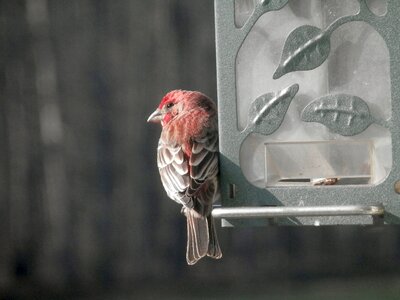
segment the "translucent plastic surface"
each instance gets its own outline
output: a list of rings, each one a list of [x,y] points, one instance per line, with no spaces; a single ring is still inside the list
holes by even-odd
[[[348,138],[333,132],[320,123],[303,122],[300,117],[302,110],[315,99],[332,94],[347,94],[359,97],[367,103],[372,117],[382,123],[391,117],[390,59],[386,44],[380,35],[368,24],[361,22],[351,22],[338,27],[330,37],[330,53],[325,62],[313,70],[291,72],[274,81],[272,77],[279,64],[286,39],[291,32],[302,25],[312,25],[323,30],[342,16],[357,14],[359,7],[358,1],[326,0],[303,0],[301,1],[291,1],[281,10],[267,13],[260,17],[247,37],[238,53],[236,65],[238,128],[242,130],[247,126],[249,108],[252,101],[262,94],[279,91],[295,83],[299,84],[299,91],[291,103],[280,128],[269,136],[251,135],[243,142],[240,159],[241,167],[246,177],[257,186],[265,186],[265,174],[269,171],[264,169],[265,161],[264,143],[285,142],[297,142],[301,143],[331,141],[366,141],[374,150],[374,174],[369,183],[377,183],[387,176],[392,166],[391,149],[391,136],[389,130],[377,124],[373,124],[360,134]]]
[[[254,9],[256,0],[235,0],[235,26],[239,28],[243,26],[251,14]]]
[[[370,10],[375,14],[379,16],[382,16],[386,14],[387,12],[387,10],[388,0],[366,0],[366,2]]]
[[[373,144],[369,141],[347,141],[316,142],[300,143],[271,143],[265,144],[265,172],[266,186],[289,185],[305,184],[308,183],[317,185],[324,183],[323,180],[334,179],[334,184],[359,184],[372,183],[376,180],[374,172],[376,162]]]

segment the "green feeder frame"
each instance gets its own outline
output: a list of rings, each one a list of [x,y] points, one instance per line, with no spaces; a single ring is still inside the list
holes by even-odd
[[[215,10],[220,148],[220,168],[222,205],[213,209],[213,216],[222,219],[224,226],[252,226],[272,224],[313,225],[358,224],[400,224],[400,0],[355,0],[351,1],[323,0],[215,0]]]

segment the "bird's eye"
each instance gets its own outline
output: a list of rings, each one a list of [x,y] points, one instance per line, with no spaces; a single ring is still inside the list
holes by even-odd
[[[174,103],[168,103],[166,106],[167,109],[169,109],[174,106]]]

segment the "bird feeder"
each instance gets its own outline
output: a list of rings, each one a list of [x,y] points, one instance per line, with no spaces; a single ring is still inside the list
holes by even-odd
[[[334,224],[400,224],[400,0],[215,0],[220,152],[220,168],[222,205],[213,211],[214,217],[222,218],[225,225],[260,225],[268,223],[317,225]]]

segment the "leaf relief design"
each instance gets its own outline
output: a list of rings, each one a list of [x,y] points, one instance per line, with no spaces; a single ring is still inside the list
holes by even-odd
[[[261,0],[261,3],[266,9],[271,10],[278,10],[282,8],[287,4],[289,0]]]
[[[248,127],[251,131],[265,135],[269,135],[276,131],[281,125],[292,100],[299,90],[299,84],[295,84],[277,93],[271,93],[265,94],[255,99],[251,105],[249,111],[249,119],[250,121]]]
[[[305,25],[295,29],[295,30],[291,32],[285,42],[280,63],[277,69],[273,75],[273,79],[277,79],[286,74],[295,71],[303,71],[315,69],[323,63],[329,55],[330,49],[330,35],[327,31],[323,31],[315,26]]]
[[[351,136],[359,134],[368,128],[374,121],[374,120],[370,113],[367,103],[359,97],[345,94],[338,94],[334,95],[329,95],[315,100],[306,106],[301,113],[301,119],[306,122],[317,122],[322,124],[329,128],[333,132],[337,133],[344,136]]]

